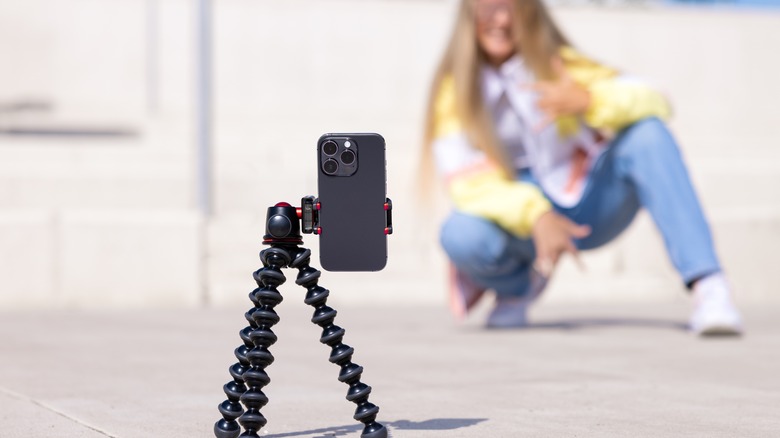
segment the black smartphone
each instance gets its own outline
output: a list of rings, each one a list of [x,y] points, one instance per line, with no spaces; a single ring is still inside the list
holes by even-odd
[[[351,134],[325,134],[318,140],[318,177],[320,264],[327,271],[378,271],[383,269],[387,262],[387,231],[388,221],[386,201],[386,173],[385,140],[381,135],[374,133],[355,133]]]

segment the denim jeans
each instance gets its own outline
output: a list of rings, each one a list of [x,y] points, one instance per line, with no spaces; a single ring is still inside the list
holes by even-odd
[[[640,208],[646,208],[663,237],[669,257],[684,282],[688,284],[697,279],[720,270],[709,227],[695,193],[676,142],[663,123],[654,117],[637,122],[625,129],[616,137],[594,165],[588,183],[578,204],[568,209],[554,204],[554,209],[577,223],[590,225],[592,231],[588,237],[575,241],[576,246],[583,250],[599,247],[612,240],[628,227]],[[446,253],[457,269],[470,277],[475,283],[504,296],[522,296],[528,292],[530,269],[535,257],[535,249],[531,239],[518,238],[488,220],[456,211],[450,215],[441,228],[440,241]],[[522,172],[519,179],[539,185],[528,172]]]

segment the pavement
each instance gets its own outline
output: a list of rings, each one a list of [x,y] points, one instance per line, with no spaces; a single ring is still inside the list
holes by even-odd
[[[743,338],[697,339],[685,331],[686,306],[664,304],[580,305],[540,304],[533,314],[534,325],[524,330],[486,330],[479,325],[485,312],[457,325],[441,306],[352,306],[330,300],[339,313],[336,322],[347,330],[344,342],[356,348],[353,361],[365,367],[362,380],[374,388],[370,400],[380,406],[379,420],[397,437],[772,437],[780,431],[780,309],[766,306],[745,308],[748,332]],[[0,313],[0,437],[122,437],[210,437],[224,396],[221,386],[229,380],[228,367],[234,363],[233,349],[240,344],[237,332],[247,325],[242,315],[247,308],[223,309],[95,311],[52,310]],[[309,322],[312,309],[301,303],[302,296],[289,294],[277,308],[282,321],[273,328],[280,339],[271,349],[277,360],[266,370],[273,381],[265,390],[271,402],[261,411],[270,421],[260,435],[269,438],[306,437],[359,437],[361,428],[351,417],[355,406],[344,399],[348,387],[337,381],[338,367],[326,361],[330,350],[318,342],[320,330]]]

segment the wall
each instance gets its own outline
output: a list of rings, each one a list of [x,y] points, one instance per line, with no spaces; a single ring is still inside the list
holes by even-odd
[[[376,131],[388,139],[389,193],[395,204],[396,235],[391,236],[388,269],[376,274],[325,274],[323,281],[342,303],[443,302],[448,268],[437,244],[437,223],[447,211],[446,202],[436,201],[432,210],[421,210],[416,169],[427,86],[451,24],[454,1],[258,0],[221,0],[214,3],[215,94],[213,154],[215,215],[207,221],[199,218],[194,202],[194,2],[178,0],[104,2],[89,0],[0,2],[0,53],[6,54],[0,77],[0,104],[35,99],[52,103],[48,111],[14,113],[0,112],[0,126],[76,126],[122,128],[136,133],[121,137],[80,137],[0,136],[0,305],[7,307],[76,307],[241,305],[252,288],[251,271],[257,268],[266,207],[283,200],[296,203],[301,196],[316,193],[314,141],[325,131]],[[780,60],[770,55],[780,40],[780,13],[676,8],[604,8],[561,6],[553,11],[579,48],[601,60],[652,80],[671,96],[675,109],[673,128],[712,223],[721,255],[742,301],[763,303],[777,300],[770,282],[772,247],[780,245],[780,130],[774,105],[780,93]],[[649,218],[644,215],[614,244],[584,256],[586,273],[565,261],[545,300],[565,302],[683,300],[682,291]],[[149,17],[156,23],[157,44],[149,46]],[[316,238],[308,235],[306,243],[316,249]]]

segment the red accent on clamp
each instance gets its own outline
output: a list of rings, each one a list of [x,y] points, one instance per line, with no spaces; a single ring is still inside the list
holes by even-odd
[[[392,217],[392,210],[393,208],[391,199],[387,198],[384,204],[384,209],[386,213],[386,226],[384,230],[385,235],[393,234]]]

